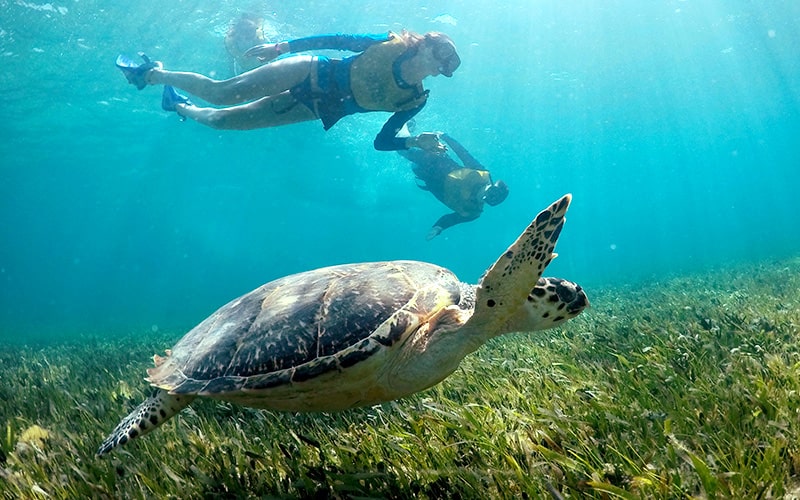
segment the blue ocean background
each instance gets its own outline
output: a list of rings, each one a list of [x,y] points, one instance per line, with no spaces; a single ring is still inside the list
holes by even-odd
[[[800,56],[800,1],[535,1],[304,1],[280,2],[228,1],[116,2],[62,0],[54,2],[0,1],[0,310],[0,342],[54,342],[85,334],[105,336],[175,330],[178,337],[224,303],[268,281],[292,273],[340,263],[397,259],[423,260],[449,267],[464,281],[475,282],[541,209],[568,191],[575,196],[557,250],[560,255],[546,273],[580,282],[587,290],[650,283],[734,265],[752,265],[800,256]],[[172,69],[191,70],[222,78],[233,76],[223,39],[228,23],[245,11],[262,13],[275,40],[325,33],[373,33],[391,30],[444,31],[454,39],[464,62],[453,78],[428,78],[432,98],[417,119],[418,130],[448,131],[512,189],[509,198],[474,222],[451,228],[432,241],[425,241],[427,230],[447,209],[416,186],[408,162],[395,153],[374,151],[371,141],[389,114],[377,113],[347,117],[326,133],[318,122],[245,132],[213,130],[162,111],[158,86],[136,91],[113,65],[117,54],[143,51]]]

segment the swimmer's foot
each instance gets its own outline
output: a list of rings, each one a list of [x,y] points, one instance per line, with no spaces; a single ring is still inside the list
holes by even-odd
[[[179,93],[171,85],[165,85],[162,94],[162,108],[166,111],[177,111],[177,105],[179,104],[192,105],[191,101],[185,96]]]
[[[150,70],[163,67],[162,63],[158,61],[152,61],[142,52],[138,52],[144,61],[144,64],[137,64],[131,59],[124,55],[119,55],[116,61],[116,65],[123,73],[129,83],[135,85],[140,91],[147,86],[146,75]]]

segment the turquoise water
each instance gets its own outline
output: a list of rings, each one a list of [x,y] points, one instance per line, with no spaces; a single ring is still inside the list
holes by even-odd
[[[568,191],[575,195],[555,261],[546,273],[577,281],[587,288],[654,281],[736,263],[770,261],[800,254],[800,203],[796,193],[800,175],[800,3],[793,1],[518,1],[510,3],[463,1],[401,2],[395,1],[261,2],[137,2],[134,7],[85,0],[49,3],[0,1],[0,111],[0,341],[61,339],[75,334],[188,329],[223,303],[265,282],[287,274],[338,263],[391,259],[418,259],[450,267],[465,281],[474,282],[541,209]],[[245,9],[263,12],[275,37],[286,38],[329,32],[445,31],[455,39],[464,63],[453,78],[430,78],[431,100],[417,120],[418,129],[449,131],[512,189],[507,202],[487,209],[478,221],[454,227],[429,243],[423,236],[446,208],[416,186],[408,164],[396,154],[372,150],[372,140],[388,114],[349,116],[326,134],[318,122],[247,132],[217,132],[160,110],[160,87],[136,91],[113,66],[117,54],[144,51],[169,67],[226,77],[232,74],[222,40],[227,23]]]

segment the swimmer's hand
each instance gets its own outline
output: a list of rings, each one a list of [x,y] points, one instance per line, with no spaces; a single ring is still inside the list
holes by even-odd
[[[430,230],[426,236],[426,240],[430,241],[431,240],[437,236],[442,232],[442,228],[438,226],[433,226]]]
[[[428,132],[424,132],[415,137],[413,137],[406,143],[411,147],[416,147],[423,150],[435,153],[445,153],[447,149],[446,145],[439,140],[441,133]]]
[[[256,57],[262,62],[268,62],[275,59],[281,55],[289,52],[288,42],[280,42],[278,43],[262,44],[254,46],[247,50],[244,54],[245,57]]]

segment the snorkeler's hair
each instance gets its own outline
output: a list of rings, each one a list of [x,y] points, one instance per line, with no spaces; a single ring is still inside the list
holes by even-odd
[[[451,44],[455,49],[455,44],[451,37],[444,33],[436,31],[427,32],[427,33],[422,37],[436,44]]]
[[[399,33],[395,33],[406,42],[407,47],[415,47],[419,44],[425,40],[425,36],[418,33],[409,31],[404,29]]]

